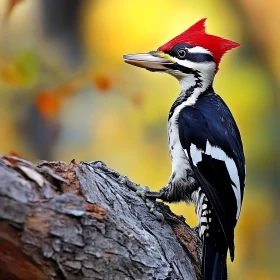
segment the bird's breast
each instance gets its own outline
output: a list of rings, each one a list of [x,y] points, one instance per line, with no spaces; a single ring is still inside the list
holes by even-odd
[[[168,140],[169,152],[172,163],[172,176],[176,181],[176,179],[185,178],[188,176],[188,171],[191,170],[189,160],[187,155],[184,151],[181,145],[179,137],[178,125],[176,116],[173,115],[172,118],[169,119],[168,124]]]

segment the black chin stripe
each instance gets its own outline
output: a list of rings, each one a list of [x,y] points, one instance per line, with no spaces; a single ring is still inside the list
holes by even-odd
[[[186,56],[185,60],[189,60],[189,61],[198,63],[209,62],[214,62],[213,58],[210,54],[202,53],[194,53],[188,52],[187,57]]]
[[[175,110],[177,106],[178,106],[188,99],[193,93],[196,88],[200,88],[202,86],[201,83],[201,77],[199,71],[195,71],[188,68],[184,67],[185,69],[189,69],[194,76],[197,81],[197,83],[193,86],[192,86],[184,92],[181,92],[179,96],[173,104],[171,108],[169,113],[168,120],[172,117]],[[206,89],[205,92],[211,91],[211,88],[213,87],[210,87]],[[203,94],[203,92],[200,93]]]
[[[171,64],[165,67],[169,67],[167,68],[174,70],[178,70],[183,73],[186,74],[191,74],[196,75],[197,73],[197,71],[187,67],[181,65],[177,63],[173,63],[175,64]]]

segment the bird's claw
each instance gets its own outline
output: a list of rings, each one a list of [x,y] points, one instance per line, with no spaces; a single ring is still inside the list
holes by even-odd
[[[159,222],[163,222],[164,220],[164,216],[158,211],[156,209],[155,201],[151,201],[150,199],[146,199],[146,204],[149,209],[150,213],[152,213],[156,218]]]
[[[155,210],[153,213],[155,216],[157,221],[161,222],[162,224],[165,220],[165,219],[163,215],[163,214]]]
[[[138,195],[144,200],[146,205],[149,209],[150,213],[151,213],[155,216],[158,221],[162,222],[164,221],[164,217],[160,212],[156,210],[156,203],[155,199],[147,198],[146,195],[147,192],[150,192],[150,190],[148,186],[144,186],[146,187],[144,189],[139,186],[136,192],[137,194]]]
[[[120,183],[121,183],[127,186],[132,190],[136,192],[136,194],[143,199],[150,212],[151,213],[155,216],[158,221],[162,222],[164,221],[164,217],[161,213],[156,210],[155,199],[147,198],[146,195],[147,192],[150,192],[150,188],[147,186],[146,186],[143,188],[140,186],[133,183],[125,176],[124,176],[120,178]]]
[[[122,176],[119,178],[119,182],[124,185],[125,185],[131,189],[132,190],[137,192],[137,191],[139,187],[139,186],[129,180],[127,176]]]
[[[143,188],[139,186],[136,191],[136,194],[139,196],[145,201],[147,200],[146,195],[146,193],[150,191],[149,187],[147,186],[145,186],[144,190]]]

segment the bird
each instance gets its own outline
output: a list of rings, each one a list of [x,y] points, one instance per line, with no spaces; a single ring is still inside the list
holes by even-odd
[[[213,86],[214,79],[219,70],[219,65],[223,56],[227,51],[239,47],[239,43],[220,37],[206,33],[205,18],[203,18],[183,32],[154,51],[146,53],[128,54],[123,56],[124,62],[150,71],[167,73],[175,77],[179,82],[181,90],[179,95],[171,107],[168,117],[168,144],[172,167],[171,175],[167,185],[157,192],[145,191],[145,197],[153,200],[157,198],[170,203],[183,201],[188,203],[193,201],[198,220],[199,235],[203,243],[202,258],[202,276],[204,280],[223,280],[228,279],[226,258],[228,254],[233,262],[235,253],[234,238],[234,231],[240,215],[244,193],[246,172],[244,151],[241,136],[236,122],[229,108],[220,96],[214,91]]]

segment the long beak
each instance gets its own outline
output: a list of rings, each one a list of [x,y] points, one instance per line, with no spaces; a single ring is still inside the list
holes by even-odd
[[[125,62],[132,65],[139,67],[144,68],[151,71],[163,71],[169,69],[168,65],[169,66],[175,63],[175,61],[173,61],[169,55],[159,51],[151,51],[153,52],[146,53],[132,54],[124,55],[123,57]]]

